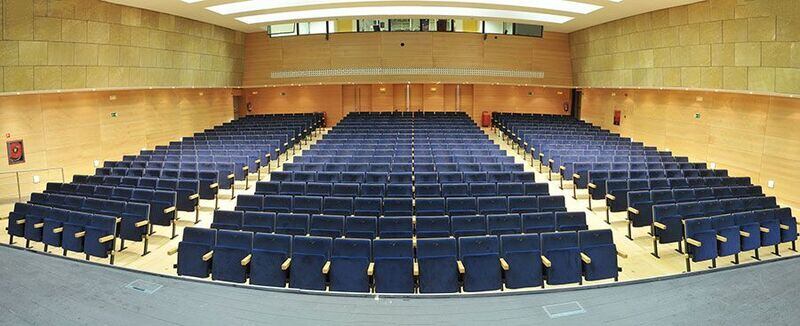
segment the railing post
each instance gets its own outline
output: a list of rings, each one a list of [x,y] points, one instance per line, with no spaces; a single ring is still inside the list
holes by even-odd
[[[18,192],[18,198],[19,202],[22,202],[21,191],[21,185],[20,181],[19,172],[15,172],[16,179]]]

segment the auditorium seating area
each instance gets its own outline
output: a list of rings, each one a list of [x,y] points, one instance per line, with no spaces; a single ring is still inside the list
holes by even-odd
[[[155,233],[153,226],[171,226],[171,238],[175,238],[178,211],[195,213],[195,223],[199,222],[200,199],[214,200],[217,206],[219,189],[230,189],[233,198],[237,180],[243,181],[248,188],[250,173],[256,173],[260,179],[261,168],[270,166],[270,160],[280,160],[280,154],[286,154],[324,123],[322,114],[290,114],[286,115],[255,115],[235,120],[151,150],[142,150],[140,154],[125,156],[122,161],[107,161],[91,176],[74,175],[72,183],[48,183],[45,192],[32,194],[29,202],[16,204],[9,217],[8,228],[11,244],[15,237],[24,237],[27,247],[33,242],[42,242],[46,247],[61,247],[65,256],[69,252],[85,253],[86,257],[109,258],[113,265],[116,248],[116,239],[120,239],[120,250],[124,250],[126,241],[143,242],[143,255],[148,254],[148,238]]]
[[[279,171],[271,171],[270,180],[257,182],[254,195],[238,195],[234,211],[219,210],[215,212],[211,230],[190,229],[197,234],[191,239],[184,238],[178,248],[178,274],[241,283],[318,290],[389,293],[441,293],[487,291],[573,283],[618,277],[617,251],[609,230],[588,230],[585,212],[567,212],[564,196],[551,196],[547,183],[535,183],[534,172],[528,172],[484,133],[463,113],[351,113],[319,140]]]
[[[797,237],[797,222],[789,208],[779,208],[775,197],[765,196],[760,186],[752,185],[749,177],[730,177],[727,170],[709,169],[705,163],[690,163],[686,157],[678,157],[598,128],[584,122],[565,117],[531,114],[495,113],[492,122],[494,127],[521,150],[532,154],[532,164],[537,161],[540,170],[547,169],[550,176],[560,177],[560,184],[564,189],[564,180],[572,180],[573,198],[577,199],[577,189],[587,189],[589,210],[594,200],[605,200],[606,220],[609,225],[612,212],[627,212],[628,239],[633,240],[632,227],[649,227],[654,257],[659,257],[658,244],[677,243],[679,252],[686,253],[686,270],[691,271],[691,262],[712,261],[712,266],[716,266],[716,257],[734,256],[734,263],[739,263],[739,252],[754,250],[754,259],[759,260],[758,248],[775,246],[774,255],[779,255],[778,244],[790,242],[794,251]]]

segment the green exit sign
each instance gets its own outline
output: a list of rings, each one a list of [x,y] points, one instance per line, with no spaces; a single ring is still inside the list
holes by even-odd
[[[117,116],[117,112],[111,112],[111,116],[112,118],[116,118]]]
[[[695,119],[701,119],[701,113],[695,113]]]

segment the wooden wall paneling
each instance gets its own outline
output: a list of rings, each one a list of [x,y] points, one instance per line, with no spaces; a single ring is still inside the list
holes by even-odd
[[[422,106],[425,111],[444,111],[445,107],[444,103],[445,99],[444,95],[445,91],[443,85],[439,84],[423,84],[421,91],[423,94],[423,102]]]
[[[432,50],[433,66],[439,68],[447,68],[458,67],[469,68],[480,67],[483,62],[483,55],[484,43],[483,39],[472,34],[460,33],[432,33]]]
[[[528,70],[532,69],[532,56],[534,44],[530,38],[501,35],[489,35],[484,42],[484,68],[498,68],[505,69]]]
[[[380,51],[381,63],[383,67],[433,67],[433,33],[395,32],[397,33],[380,33],[381,37],[381,47]]]
[[[407,84],[393,84],[393,103],[394,109],[401,111],[405,111],[407,108],[407,101],[406,96],[407,88]]]
[[[427,94],[423,84],[411,84],[409,89],[410,93],[409,100],[410,98],[410,106],[411,110],[425,110],[424,102],[424,98]]]
[[[245,93],[246,100],[253,103],[254,109],[250,114],[264,114],[283,113],[306,112],[325,112],[327,116],[327,121],[329,126],[334,124],[342,118],[343,114],[343,105],[354,105],[346,102],[349,96],[343,96],[343,87],[340,85],[316,85],[312,86],[302,86],[272,87],[248,89]]]
[[[243,85],[261,85],[270,83],[270,72],[274,71],[281,70],[283,59],[283,52],[281,46],[282,42],[274,42],[264,33],[248,33],[245,39],[245,53],[244,64]]]
[[[568,86],[572,85],[572,63],[570,57],[569,35],[567,34],[546,32],[543,38],[534,38],[531,40],[532,44],[532,57],[531,62],[533,71],[544,71],[545,77],[549,84],[563,86]]]
[[[330,34],[330,41],[331,67],[335,68],[356,67],[379,67],[381,64],[381,33],[366,33],[362,34],[350,33],[343,33],[341,34]]]
[[[330,43],[326,41],[324,35],[309,35],[300,37],[288,37],[282,40],[281,44],[283,64],[281,68],[285,70],[297,70],[320,69],[331,68],[331,54]]]
[[[371,93],[372,105],[371,107],[373,111],[393,111],[394,107],[394,88],[392,85],[380,84],[373,84],[371,88]]]

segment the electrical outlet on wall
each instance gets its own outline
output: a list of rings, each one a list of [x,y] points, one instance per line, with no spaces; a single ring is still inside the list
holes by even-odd
[[[94,160],[93,162],[93,166],[96,168],[100,167],[100,161],[98,160]]]
[[[34,184],[39,184],[41,181],[41,179],[39,175],[33,175],[33,176],[32,180]]]
[[[773,180],[769,180],[768,183],[768,188],[773,189],[775,188],[775,181]]]
[[[716,163],[712,162],[710,163],[709,164],[709,168],[713,170],[714,169],[716,169]]]

